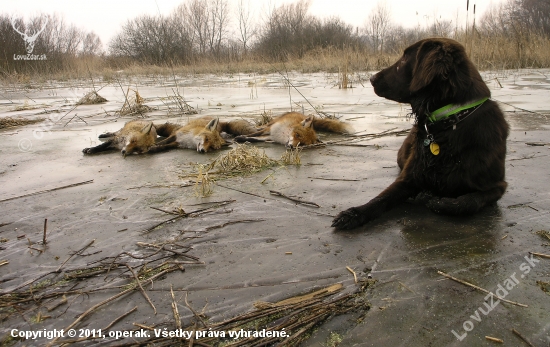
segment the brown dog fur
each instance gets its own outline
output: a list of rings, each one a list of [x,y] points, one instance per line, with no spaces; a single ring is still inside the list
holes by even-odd
[[[395,182],[366,204],[343,211],[335,218],[332,225],[338,229],[351,229],[369,222],[408,198],[415,197],[434,212],[452,215],[466,215],[476,213],[485,206],[499,200],[506,190],[505,173],[506,139],[510,129],[495,101],[489,100],[453,127],[433,132],[434,140],[440,147],[440,155],[433,155],[428,147],[423,144],[428,135],[425,129],[427,114],[449,104],[468,104],[485,97],[490,97],[490,92],[474,65],[468,58],[462,45],[452,39],[434,38],[422,40],[408,47],[399,61],[370,78],[376,95],[402,103],[410,103],[416,122],[398,152],[398,165],[402,170]]]

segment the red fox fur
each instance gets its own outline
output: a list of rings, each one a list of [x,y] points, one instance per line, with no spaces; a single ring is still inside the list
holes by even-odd
[[[264,128],[257,132],[244,136],[237,136],[234,141],[241,142],[262,142],[270,140],[284,145],[288,147],[294,148],[300,145],[305,146],[321,142],[318,138],[314,129],[336,133],[349,133],[353,132],[351,125],[332,119],[323,119],[312,116],[306,116],[300,113],[294,112],[288,112],[278,117],[267,124]]]
[[[112,133],[107,133],[99,135],[99,138],[107,138],[108,140],[97,146],[83,149],[83,154],[92,154],[111,149],[120,149],[123,156],[134,153],[146,153],[150,147],[154,145],[157,135],[156,129],[152,122],[138,120],[126,122],[123,128],[116,132]]]
[[[219,149],[223,146],[230,145],[220,134],[222,132],[235,135],[249,134],[258,130],[245,120],[236,120],[228,122],[221,122],[217,119],[213,119],[210,117],[204,117],[190,120],[189,123],[183,126],[171,123],[167,123],[156,127],[159,135],[167,138],[157,143],[154,147],[150,148],[149,152],[156,152],[176,148],[188,148],[195,149],[199,152],[203,153]]]

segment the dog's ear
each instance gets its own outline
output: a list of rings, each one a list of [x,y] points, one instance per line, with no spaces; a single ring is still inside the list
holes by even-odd
[[[442,82],[442,86],[445,85],[455,87],[459,82],[457,72],[460,72],[461,65],[463,61],[465,54],[462,46],[450,44],[444,41],[426,40],[419,48],[417,52],[415,65],[413,69],[413,75],[410,87],[410,91],[414,93],[426,87],[435,81]]]

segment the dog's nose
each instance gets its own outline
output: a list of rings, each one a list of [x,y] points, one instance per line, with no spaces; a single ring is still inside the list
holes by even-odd
[[[200,150],[201,153],[205,153],[206,152],[202,147]]]
[[[126,154],[126,150],[123,149],[121,152],[121,153],[124,157]]]
[[[375,82],[378,78],[379,77],[378,74],[375,74],[371,76],[370,79],[371,84],[374,84]]]

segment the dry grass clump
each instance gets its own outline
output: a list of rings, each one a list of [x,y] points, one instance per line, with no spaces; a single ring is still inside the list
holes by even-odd
[[[19,105],[13,108],[11,111],[18,111],[33,110],[38,109],[44,107],[44,105],[34,104],[36,105],[30,105],[28,101],[29,100],[25,100],[23,104],[24,105]]]
[[[108,101],[108,100],[99,95],[95,90],[91,91],[81,98],[76,104],[79,105],[91,105],[103,103]]]
[[[545,230],[540,230],[535,233],[540,236],[549,240],[550,240],[550,232],[549,232]]]
[[[246,144],[237,144],[237,146],[225,154],[221,155],[212,162],[209,167],[209,171],[214,170],[212,173],[231,177],[249,175],[263,170],[266,168],[274,166],[278,164],[278,161],[270,158],[266,155],[264,150],[262,150],[257,147]]]
[[[187,102],[179,93],[175,92],[174,96],[169,96],[166,98],[162,98],[160,99],[164,104],[167,107],[168,113],[178,115],[189,115],[198,114],[197,110],[193,107],[188,104]]]
[[[119,111],[116,112],[117,115],[122,116],[138,115],[142,115],[153,110],[153,108],[144,104],[145,100],[141,96],[137,90],[129,89],[129,87],[125,95],[126,97],[125,102]],[[130,90],[135,94],[130,95]]]
[[[195,195],[199,197],[207,197],[213,194],[213,190],[212,185],[215,183],[213,179],[211,179],[209,174],[208,169],[204,164],[197,164],[195,168],[199,171],[195,182],[194,189]]]
[[[277,160],[268,157],[263,149],[244,143],[246,144],[236,144],[236,147],[224,154],[219,155],[213,162],[208,165],[202,164],[196,164],[192,173],[184,174],[181,178],[195,177],[195,195],[205,197],[212,195],[213,191],[212,187],[216,179],[220,179],[241,176],[247,176],[275,166],[300,165],[301,161],[300,157],[301,149],[289,150],[282,154],[281,158]]]
[[[550,282],[546,282],[542,281],[538,280],[540,281],[536,281],[537,284],[541,289],[542,290],[549,295],[550,295]]]
[[[301,148],[296,148],[294,149],[290,149],[284,152],[281,156],[279,163],[283,165],[300,165],[301,163]]]
[[[5,118],[0,118],[0,129],[8,128],[13,127],[20,126],[24,126],[30,124],[32,124],[44,121],[44,118],[29,119],[19,118],[7,117],[3,117]]]
[[[272,110],[267,111],[263,110],[265,111],[259,115],[261,116],[257,119],[255,121],[256,126],[260,127],[266,125],[273,120]]]

